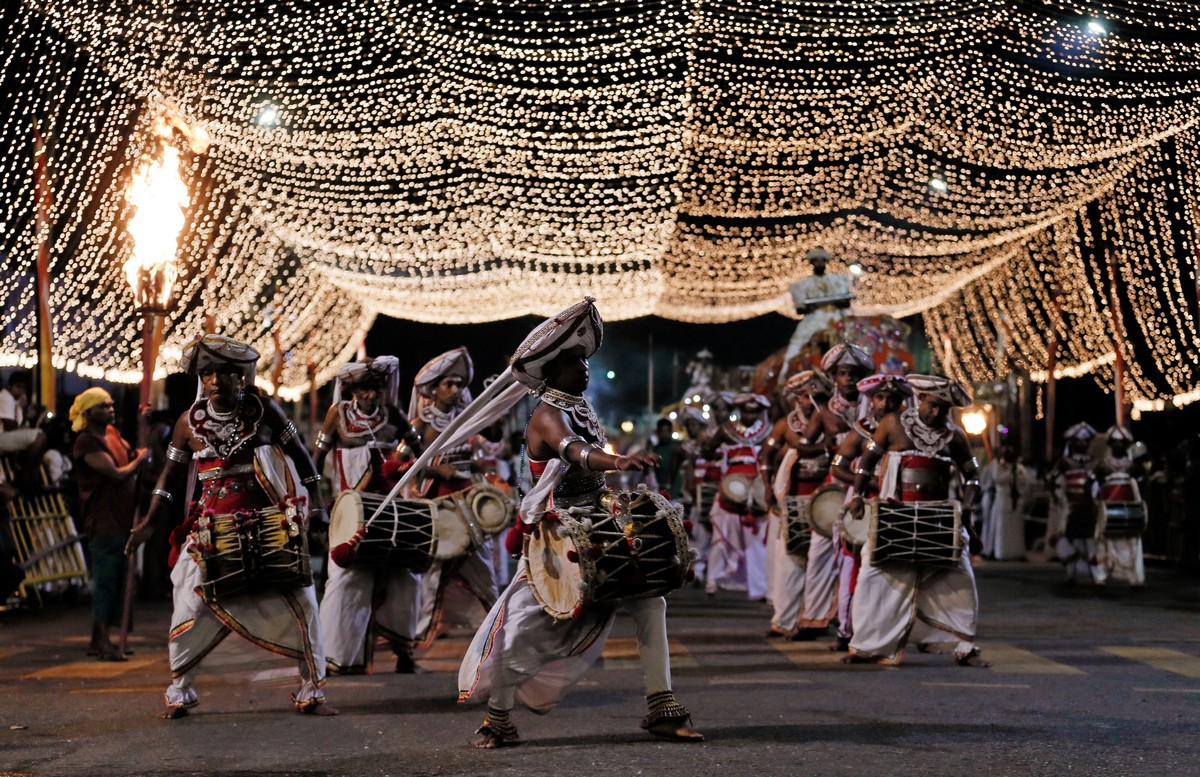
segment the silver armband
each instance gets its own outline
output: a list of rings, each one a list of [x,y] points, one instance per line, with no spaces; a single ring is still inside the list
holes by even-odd
[[[978,478],[973,478],[965,481],[964,483],[964,487],[969,487],[973,486],[978,488],[980,486],[980,482]]]
[[[166,451],[166,458],[171,461],[179,463],[186,463],[191,460],[192,456],[191,452],[177,447],[172,444],[168,444]]]
[[[854,470],[854,475],[862,475],[870,477],[874,474],[865,468],[860,467]]]
[[[847,457],[841,454],[837,454],[832,458],[830,463],[831,467],[844,467],[847,463]]]
[[[883,446],[879,445],[873,438],[866,444],[866,451],[875,454],[883,455],[886,452]]]
[[[315,443],[316,450],[326,451],[331,448],[332,440],[331,436],[327,435],[323,431],[318,433]]]
[[[584,471],[591,472],[592,470],[590,463],[590,456],[593,449],[592,445],[587,445],[581,453],[579,464]]]
[[[966,478],[971,478],[978,474],[980,468],[978,460],[974,455],[972,457],[962,464],[962,472]]]
[[[578,435],[574,435],[563,438],[557,446],[557,451],[560,459],[566,460],[566,452],[569,445],[577,441],[586,443],[585,439]]]
[[[805,436],[800,436],[798,439],[801,445],[807,446],[812,444],[811,440]]]
[[[319,484],[323,477],[319,474],[314,474],[307,477],[301,478],[301,484],[308,486]]]
[[[298,430],[292,421],[288,421],[283,430],[279,436],[279,442],[282,444],[286,444],[296,439],[299,434]]]
[[[156,488],[152,490],[152,494],[160,497],[166,500],[170,503],[174,502],[173,495],[169,492],[163,489]]]

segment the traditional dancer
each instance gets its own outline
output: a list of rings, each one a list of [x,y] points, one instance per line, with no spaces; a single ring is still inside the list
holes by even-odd
[[[443,627],[446,587],[456,581],[476,598],[485,611],[490,610],[498,595],[493,559],[493,544],[490,537],[475,537],[457,558],[436,559],[421,579],[421,607],[418,632],[421,645],[431,644]],[[466,348],[457,348],[437,356],[424,365],[415,378],[410,410],[424,445],[432,443],[470,401],[469,385],[473,378],[473,363]],[[419,491],[424,498],[444,497],[467,490],[483,475],[475,461],[476,446],[473,438],[458,446],[441,451],[427,471],[430,475]]]
[[[1052,548],[1063,565],[1067,584],[1074,585],[1082,575],[1090,582],[1099,582],[1105,578],[1098,564],[1095,536],[1095,473],[1096,463],[1088,450],[1097,431],[1088,424],[1081,421],[1063,432],[1066,443],[1063,456],[1047,474],[1047,479],[1055,484],[1053,492],[1055,500],[1048,529],[1047,546]]]
[[[870,546],[864,547],[853,605],[854,632],[845,661],[899,664],[906,644],[917,620],[958,638],[955,657],[960,666],[987,666],[974,642],[978,613],[978,599],[969,553],[962,553],[955,566],[933,566],[898,562],[875,566]],[[978,491],[978,463],[971,454],[965,432],[949,421],[950,408],[970,405],[970,397],[960,384],[946,377],[914,374],[906,377],[917,399],[917,407],[884,417],[862,456],[848,510],[857,521],[864,517],[864,500],[876,463],[880,464],[880,499],[907,503],[948,500],[955,465],[966,480],[961,492],[962,504],[971,504]],[[962,530],[973,552],[978,550],[978,539],[967,521]]]
[[[565,510],[572,506],[598,507],[607,471],[647,470],[656,463],[653,454],[618,456],[603,451],[604,432],[592,406],[582,394],[588,384],[588,360],[602,341],[602,321],[590,297],[548,320],[527,337],[511,360],[511,369],[521,383],[537,392],[541,400],[529,420],[525,446],[537,484],[522,503],[520,520],[509,538],[519,542],[522,534],[539,523],[548,510]],[[585,605],[572,620],[556,620],[545,611],[531,591],[526,558],[522,558],[513,581],[500,597],[474,638],[459,672],[460,701],[488,699],[488,712],[474,745],[488,749],[519,742],[510,712],[518,700],[537,713],[550,712],[600,654],[616,613],[612,605]],[[645,679],[648,713],[641,725],[652,734],[677,740],[700,741],[704,737],[692,727],[689,712],[675,700],[671,687],[664,597],[628,600],[623,603],[634,619]]]
[[[813,415],[796,448],[798,456],[809,457],[825,454],[832,456],[858,417],[859,396],[856,382],[874,372],[875,364],[869,353],[861,347],[850,343],[841,343],[832,347],[822,358],[821,369],[834,380],[834,391],[827,405]],[[798,629],[793,638],[799,641],[813,640],[824,634],[837,611],[837,593],[840,564],[838,545],[830,538],[814,533],[809,548],[806,571],[804,612]]]
[[[770,600],[774,609],[767,637],[791,637],[796,633],[803,610],[808,547],[803,548],[803,555],[794,555],[788,544],[789,531],[796,530],[789,523],[788,509],[803,515],[807,501],[826,478],[829,461],[825,454],[800,458],[795,450],[812,417],[820,410],[832,392],[832,385],[821,371],[809,369],[791,376],[784,385],[784,398],[791,406],[787,415],[777,421],[762,450],[761,461],[772,504],[767,553],[774,561],[768,581],[771,585]]]
[[[1097,537],[1100,578],[1098,582],[1104,583],[1110,578],[1122,579],[1135,587],[1143,586],[1145,578],[1141,531],[1144,527],[1145,506],[1141,498],[1138,485],[1131,475],[1133,460],[1128,453],[1134,441],[1131,433],[1124,427],[1115,425],[1106,432],[1108,454],[1097,463],[1096,474],[1099,481],[1099,509],[1109,514],[1103,535]],[[1139,518],[1136,526],[1128,527],[1126,532],[1118,533],[1107,523],[1115,521],[1118,508],[1133,511]]]
[[[334,404],[330,407],[315,443],[314,463],[320,472],[328,456],[332,455],[335,496],[347,491],[386,494],[392,484],[387,470],[395,469],[394,455],[401,440],[417,451],[421,442],[406,416],[397,408],[399,372],[398,360],[393,356],[382,356],[342,366],[335,375]],[[385,637],[392,646],[397,674],[416,672],[411,650],[416,633],[419,577],[410,570],[377,566],[354,565],[352,546],[331,549],[328,577],[319,610],[329,671],[336,674],[357,674],[371,669],[377,634]]]
[[[134,529],[126,552],[145,541],[169,503],[179,497],[192,506],[184,525],[174,531],[173,540],[182,550],[172,572],[174,607],[168,645],[173,681],[167,689],[165,718],[179,718],[199,702],[193,681],[201,660],[232,631],[268,650],[298,660],[301,684],[291,699],[300,712],[328,715],[337,713],[324,703],[325,662],[315,592],[308,569],[306,516],[315,521],[325,512],[319,502],[307,503],[307,491],[315,494],[320,478],[293,425],[274,401],[261,395],[253,386],[259,355],[249,344],[219,335],[205,335],[184,348],[180,362],[182,372],[199,377],[201,397],[175,424],[165,466],[155,487],[146,519]],[[255,587],[235,595],[218,594],[216,584],[236,583],[244,561],[226,572],[233,580],[207,578],[201,568],[221,561],[219,544],[231,538],[220,533],[221,521],[233,526],[244,547],[261,542],[273,531],[286,534],[279,555],[291,557],[290,582],[277,588]],[[270,509],[274,513],[259,531],[253,520]],[[196,474],[180,482],[190,462]],[[198,485],[199,493],[192,503],[192,488]]]
[[[722,486],[710,513],[713,536],[707,563],[706,593],[713,595],[720,588],[747,591],[750,600],[761,600],[767,596],[766,557],[765,485],[759,471],[758,454],[772,427],[765,413],[771,402],[763,395],[746,392],[734,397],[734,406],[738,412],[738,420],[721,424],[707,446],[706,457],[717,455],[721,461]]]
[[[855,471],[861,467],[861,456],[883,417],[900,412],[907,398],[913,395],[905,377],[877,372],[857,383],[861,398],[859,418],[853,426],[853,433],[845,436],[831,462],[831,473],[834,478],[848,486],[847,502],[856,496]],[[832,649],[838,652],[847,652],[853,634],[852,600],[861,563],[861,548],[851,543],[842,531],[840,524],[835,524],[839,554],[838,625],[836,640]],[[873,470],[864,497],[868,499],[878,497],[880,481]]]

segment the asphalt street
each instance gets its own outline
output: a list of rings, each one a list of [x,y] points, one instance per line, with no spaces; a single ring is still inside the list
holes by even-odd
[[[471,632],[461,628],[419,655],[421,675],[395,675],[385,659],[372,675],[330,679],[327,692],[338,718],[297,716],[288,700],[295,672],[289,662],[241,649],[233,636],[207,658],[198,684],[202,703],[188,719],[158,720],[168,676],[165,642],[170,607],[165,603],[141,603],[130,662],[99,662],[84,655],[91,619],[86,605],[51,604],[42,610],[0,613],[0,774],[42,775],[566,775],[977,775],[1200,776],[1200,580],[1151,566],[1146,590],[1065,588],[1054,564],[982,562],[977,566],[981,603],[979,643],[991,668],[958,668],[949,654],[910,652],[900,668],[842,665],[825,640],[804,643],[767,640],[767,606],[727,592],[712,601],[693,589],[672,595],[669,611],[675,690],[707,737],[704,744],[678,744],[652,739],[637,727],[645,708],[630,621],[622,616],[601,660],[558,710],[542,718],[518,710],[522,746],[481,752],[467,744],[484,710],[455,703],[457,665]]]

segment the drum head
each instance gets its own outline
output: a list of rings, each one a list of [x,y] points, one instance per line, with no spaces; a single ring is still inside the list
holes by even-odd
[[[465,502],[457,502],[446,499],[438,499],[434,519],[434,529],[437,540],[435,558],[444,560],[456,558],[465,555],[473,546],[469,523],[458,510],[466,509]]]
[[[476,524],[484,533],[491,535],[499,533],[509,525],[515,511],[515,507],[510,496],[498,488],[487,484],[478,484],[472,487],[469,499],[469,507]]]
[[[808,507],[808,521],[814,532],[826,538],[833,538],[833,527],[840,521],[844,512],[845,490],[840,484],[826,484],[815,491],[810,499]]]
[[[728,502],[738,505],[746,505],[752,496],[753,483],[749,477],[739,474],[731,474],[724,477],[720,484],[720,493]]]
[[[363,515],[363,504],[359,492],[349,490],[340,492],[334,502],[330,515],[330,521],[328,539],[330,547],[335,547],[350,541],[354,535],[362,526],[365,519]]]
[[[849,511],[843,511],[841,519],[841,527],[842,535],[849,546],[861,548],[866,545],[870,534],[870,521],[866,510],[860,519],[854,519]]]
[[[576,609],[582,602],[583,579],[579,564],[567,559],[567,551],[576,549],[570,537],[559,537],[556,528],[543,523],[528,538],[526,553],[529,575],[530,589],[547,613],[558,619],[572,618]]]
[[[766,490],[765,483],[761,477],[757,477],[753,479],[751,487],[751,498],[753,506],[765,512],[767,507]]]

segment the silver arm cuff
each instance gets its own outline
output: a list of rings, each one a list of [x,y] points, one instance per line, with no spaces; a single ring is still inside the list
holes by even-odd
[[[972,487],[970,486],[979,487],[980,485],[980,480],[973,478],[965,481],[964,483],[964,487]]]
[[[582,450],[580,457],[580,465],[584,471],[591,472],[592,470],[590,463],[590,456],[594,448],[590,444]]]
[[[854,470],[854,475],[863,475],[869,477],[873,476],[873,473],[865,468],[860,467]]]
[[[315,474],[307,477],[301,478],[301,483],[306,486],[309,486],[317,484],[322,480],[322,476],[319,474]]]
[[[326,451],[331,448],[332,438],[328,435],[326,435],[323,431],[318,433],[315,443],[316,450]]]
[[[800,444],[807,446],[812,444],[811,440],[806,436],[800,436],[798,439]]]
[[[830,463],[831,467],[841,467],[845,466],[848,462],[847,457],[841,454],[836,454],[832,459]]]
[[[178,463],[186,463],[190,461],[192,457],[192,452],[177,447],[172,444],[168,444],[166,451],[166,458],[171,461]]]
[[[282,444],[286,444],[296,439],[299,434],[298,430],[292,421],[288,421],[283,430],[279,436],[279,442]]]
[[[557,446],[557,450],[560,459],[566,460],[566,453],[568,446],[577,441],[586,443],[585,439],[578,435],[572,435],[562,439]]]
[[[978,473],[980,468],[977,457],[973,456],[962,464],[962,471],[966,479],[974,478]]]
[[[156,495],[164,499],[170,503],[173,503],[174,499],[171,493],[163,489],[155,488],[152,492],[153,495]]]
[[[879,445],[873,438],[866,444],[866,451],[876,454],[881,455],[886,452],[883,446]]]

